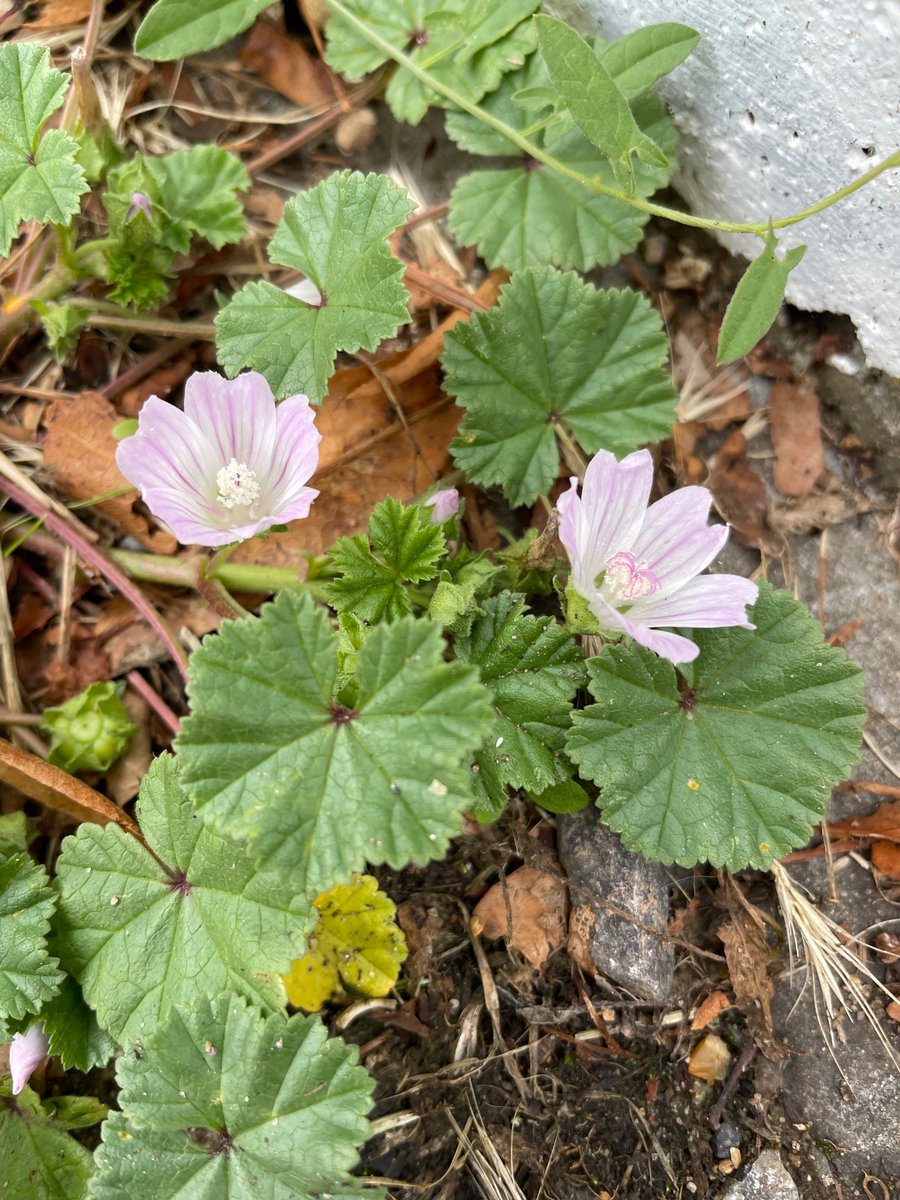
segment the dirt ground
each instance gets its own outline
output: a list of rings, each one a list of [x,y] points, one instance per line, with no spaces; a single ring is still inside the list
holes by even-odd
[[[719,932],[728,917],[728,880],[707,868],[669,873],[669,923],[659,936],[674,952],[674,976],[669,997],[651,1003],[616,984],[597,963],[588,971],[560,947],[538,968],[504,942],[472,935],[471,912],[490,886],[526,865],[560,877],[556,819],[517,798],[495,826],[467,825],[444,862],[377,875],[394,902],[410,949],[399,992],[380,1006],[350,998],[325,1013],[333,1032],[360,1046],[361,1060],[376,1080],[375,1134],[365,1146],[360,1173],[396,1200],[684,1200],[754,1195],[753,1167],[763,1150],[777,1150],[786,1174],[768,1200],[882,1200],[900,1194],[900,1075],[869,1024],[856,1015],[823,1016],[801,969],[792,971],[771,876],[747,872],[736,883],[748,904],[765,915],[763,976],[772,987],[771,1010],[736,995]],[[663,313],[673,343],[673,366],[688,407],[659,457],[672,482],[708,482],[735,535],[721,565],[748,574],[761,565],[766,578],[795,592],[866,672],[871,718],[858,778],[870,786],[836,792],[828,816],[832,821],[864,816],[900,793],[898,538],[896,482],[900,450],[900,385],[867,370],[847,320],[787,311],[747,364],[724,374],[712,368],[710,345],[728,295],[743,267],[704,235],[650,224],[643,246],[616,267],[589,276],[599,286],[641,286]],[[374,142],[345,156],[336,149],[332,124],[305,145],[258,167],[250,202],[259,246],[271,232],[285,197],[337,167],[400,169],[428,204],[442,204],[465,164],[434,118],[414,130],[397,128],[383,104],[372,103]],[[168,88],[173,108],[143,120],[136,141],[148,150],[207,139],[267,151],[262,131],[216,116],[215,107],[277,110],[283,99],[262,85],[240,54],[243,43],[218,51],[214,61],[142,82],[148,102]],[[877,948],[865,952],[871,969],[900,994],[900,884],[871,862],[871,841],[858,839],[829,861],[818,838],[809,855],[785,864],[791,875],[836,922]],[[359,451],[349,438],[332,478],[356,500],[325,519],[318,534],[326,542],[362,524],[370,500],[398,470],[396,460]],[[147,340],[126,353],[111,333],[90,332],[62,372],[43,364],[33,383],[80,393],[107,381],[113,360],[124,370],[157,345]],[[497,524],[521,532],[544,515],[508,512],[499,496],[468,491],[469,533],[483,545],[497,543]],[[212,351],[181,344],[136,391],[117,394],[118,417],[130,415],[165,370],[173,388]],[[37,613],[22,619],[21,672],[40,679],[47,652],[35,646],[50,619]],[[212,256],[183,288],[185,310],[202,308],[229,265]],[[724,1045],[721,1077],[709,1084],[690,1072],[691,1054],[710,1032]],[[413,428],[423,458],[446,465],[447,427],[434,422]],[[165,693],[166,671],[136,637],[118,645],[119,663],[147,665]],[[91,681],[87,635],[56,695]],[[5,365],[12,378],[29,378],[40,351],[26,339]],[[405,343],[423,336],[449,309],[428,296]],[[403,394],[417,404],[438,388],[434,356]],[[864,984],[885,1035],[900,1058],[898,1024],[885,1016],[886,998]],[[717,992],[729,1005],[704,1028],[691,1029],[702,1003]],[[468,250],[460,254],[470,282],[482,283],[486,274]],[[34,447],[43,436],[43,408],[28,415]],[[271,538],[272,562],[291,562],[289,545]],[[807,415],[798,427],[783,424],[791,403]],[[95,524],[106,535],[123,532],[108,515]],[[114,39],[104,53],[104,70],[122,53]],[[196,637],[211,628],[196,618]]]

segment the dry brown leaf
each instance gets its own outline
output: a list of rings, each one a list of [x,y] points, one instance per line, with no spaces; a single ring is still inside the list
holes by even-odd
[[[592,935],[597,916],[590,904],[575,906],[570,915],[567,945],[567,953],[574,963],[587,974],[593,976],[597,969],[593,961],[590,950]]]
[[[301,108],[318,111],[333,105],[337,96],[330,70],[320,58],[309,53],[300,40],[287,34],[279,23],[264,18],[257,20],[238,56],[240,61],[275,90]]]
[[[891,842],[900,843],[900,801],[889,801],[882,805],[872,813],[865,816],[857,816],[841,821],[829,822],[829,833],[835,838],[850,837],[886,839]]]
[[[133,386],[122,391],[117,397],[116,406],[118,413],[124,417],[137,417],[146,400],[151,396],[156,396],[164,400],[177,388],[181,386],[198,365],[194,354],[185,354],[159,367]]]
[[[767,1057],[775,1059],[782,1057],[782,1051],[774,1040],[771,1001],[774,994],[774,986],[768,974],[769,951],[765,936],[763,919],[738,890],[738,885],[727,874],[722,892],[730,918],[718,928],[718,935],[724,945],[729,974],[737,1005],[743,1010],[759,1047]]]
[[[0,780],[38,802],[70,817],[77,822],[88,822],[104,825],[114,821],[126,832],[144,841],[135,822],[106,797],[97,792],[82,781],[0,737]]]
[[[893,880],[900,881],[900,846],[891,841],[880,841],[873,844],[871,852],[871,860],[874,867],[884,875]]]
[[[109,400],[97,392],[85,392],[76,397],[60,396],[51,403],[44,419],[48,430],[44,445],[44,464],[52,474],[56,487],[70,500],[86,500],[127,485],[128,481],[122,476],[115,464],[116,443],[111,432],[120,419]],[[133,536],[147,549],[159,554],[171,554],[177,546],[177,540],[169,533],[150,529],[147,519],[131,510],[137,494],[130,494],[102,501],[94,506],[120,525],[125,532]]]
[[[817,490],[808,496],[789,503],[774,505],[769,514],[769,526],[779,534],[789,537],[806,533],[814,529],[823,529],[842,522],[864,510],[859,498],[848,491],[842,490]]]
[[[695,1047],[690,1056],[688,1068],[690,1074],[710,1085],[723,1080],[728,1074],[732,1056],[727,1044],[717,1034],[707,1034]]]
[[[506,938],[535,968],[541,968],[553,952],[565,944],[567,935],[566,922],[568,891],[565,883],[560,877],[525,865],[492,886],[477,904],[472,917],[472,933],[491,939]]]
[[[698,1031],[705,1028],[723,1011],[733,1006],[728,996],[721,991],[717,990],[709,994],[700,1005],[693,1019],[691,1026],[692,1031]]]
[[[68,661],[64,662],[54,657],[46,664],[43,675],[47,688],[44,699],[49,706],[63,703],[95,682],[110,679],[110,666],[107,654],[94,637],[78,641],[74,636]],[[45,639],[48,646],[53,646],[58,639],[58,626]]]
[[[766,545],[770,539],[767,516],[768,502],[764,480],[748,463],[746,457],[746,437],[737,429],[725,441],[719,451],[708,480],[708,486],[714,495],[718,509],[744,543],[756,547]]]
[[[87,20],[92,7],[92,0],[44,0],[40,7],[40,11],[37,17],[25,25],[25,29],[44,33],[77,25]]]
[[[777,382],[772,386],[769,415],[775,459],[774,468],[774,485],[782,495],[800,498],[808,496],[825,470],[818,397],[814,392],[796,387],[787,382]]]
[[[435,908],[424,904],[420,899],[401,902],[397,907],[397,920],[406,938],[408,955],[404,971],[411,991],[417,992],[419,983],[432,974],[434,967],[434,946],[445,930],[445,922]]]

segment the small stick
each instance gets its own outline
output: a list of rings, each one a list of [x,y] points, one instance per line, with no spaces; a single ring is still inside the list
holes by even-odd
[[[712,1129],[717,1130],[720,1125],[725,1106],[737,1087],[741,1075],[757,1053],[757,1044],[751,1039],[746,1042],[718,1099],[710,1113],[709,1122]]]

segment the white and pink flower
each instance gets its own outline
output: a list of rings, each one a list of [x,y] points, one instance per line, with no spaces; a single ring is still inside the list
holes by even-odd
[[[152,395],[140,411],[137,432],[119,444],[115,460],[122,474],[139,489],[146,506],[182,543],[216,547],[243,540],[276,525],[307,516],[318,491],[305,486],[317,467],[320,435],[314,426],[314,414],[306,395],[292,395],[277,405],[267,381],[259,373],[247,372],[230,381],[213,372],[194,373],[185,384],[184,411]]]
[[[650,453],[643,449],[618,462],[610,452],[599,451],[588,465],[580,497],[577,478],[559,500],[560,538],[572,562],[570,585],[586,602],[603,636],[627,635],[643,646],[676,664],[693,660],[699,652],[695,642],[660,628],[755,627],[747,620],[746,607],[758,598],[754,582],[731,574],[700,575],[722,549],[728,537],[728,526],[706,524],[712,498],[707,488],[685,486],[647,507],[653,480],[653,465]]]

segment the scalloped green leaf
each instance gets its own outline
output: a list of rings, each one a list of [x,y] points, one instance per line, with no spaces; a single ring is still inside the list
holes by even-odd
[[[322,300],[319,306],[310,305],[267,282],[247,284],[219,313],[216,319],[218,357],[230,377],[249,367],[262,372],[278,398],[303,392],[317,403],[324,397],[338,351],[375,350],[383,339],[391,337],[408,318],[408,294],[402,282],[403,264],[391,254],[386,240],[406,219],[414,206],[405,192],[384,176],[345,171],[333,173],[316,186],[295,196],[288,204],[268,251],[271,261],[300,270],[316,287]]]
[[[739,282],[725,312],[719,335],[717,351],[717,364],[727,364],[747,354],[763,337],[774,321],[782,304],[789,274],[801,261],[807,248],[804,244],[787,251],[782,261],[776,258],[777,239],[771,230],[766,239],[765,248],[750,265]]]
[[[496,718],[475,757],[472,768],[477,817],[483,821],[495,820],[505,808],[510,787],[540,792],[571,777],[572,771],[563,753],[574,695],[585,680],[584,658],[574,638],[552,616],[536,617],[527,612],[524,598],[507,592],[483,601],[483,614],[476,618],[469,633],[456,639],[457,659],[480,666],[482,679],[493,691]]]
[[[678,396],[663,366],[669,347],[659,317],[645,298],[633,290],[598,291],[573,273],[544,268],[517,272],[502,290],[498,305],[447,332],[442,362],[446,375],[445,388],[467,410],[451,448],[455,461],[473,483],[501,485],[513,505],[528,504],[550,488],[561,468],[556,431],[563,422],[588,454],[604,447],[619,456],[669,433]]]
[[[477,747],[492,713],[488,691],[479,683],[476,669],[444,660],[444,642],[435,623],[407,618],[374,627],[361,646],[355,678],[335,696],[339,643],[326,614],[309,599],[284,591],[255,618],[232,621],[207,639],[191,659],[189,685],[192,713],[184,720],[176,743],[185,780],[205,821],[246,843],[258,860],[282,871],[295,891],[322,892],[364,867],[366,861],[400,867],[440,856],[459,827],[461,810],[472,802],[463,761]]]
[[[539,6],[539,0],[348,0],[347,7],[373,31],[445,84],[475,103],[498,86],[503,75],[521,65],[536,44],[530,16]],[[368,40],[342,15],[336,12],[326,25],[328,63],[348,78],[358,79],[390,60],[388,54]],[[421,121],[429,107],[452,107],[448,101],[402,67],[396,68],[384,95],[396,119],[416,125]]]
[[[155,1030],[173,1006],[230,987],[272,1009],[285,1003],[280,975],[290,964],[315,918],[305,899],[286,893],[275,878],[255,870],[241,848],[198,821],[182,788],[172,756],[156,758],[141,786],[137,815],[150,850],[117,826],[84,825],[64,842],[57,873],[58,909],[54,927],[60,956],[77,980],[102,1026],[121,1042],[130,1042]]]
[[[33,861],[25,851],[0,860],[0,1041],[8,1021],[20,1021],[30,1014],[37,1014],[41,1008],[57,991],[64,977],[57,960],[48,953],[47,938],[55,903],[44,868]]]
[[[413,582],[425,582],[438,574],[438,565],[446,550],[446,542],[440,526],[433,525],[426,511],[419,505],[406,506],[390,496],[375,507],[369,521],[368,533],[339,539],[330,553],[331,563],[340,576],[328,586],[328,600],[337,611],[351,613],[358,618],[373,624],[383,620],[394,620],[410,612],[412,607],[405,584]]]
[[[625,201],[604,196],[545,165],[527,157],[501,133],[465,113],[449,113],[446,119],[447,134],[465,150],[476,155],[505,156],[515,160],[507,167],[476,170],[462,177],[451,192],[449,222],[453,234],[463,245],[474,245],[490,266],[513,270],[549,264],[586,271],[597,265],[612,264],[639,244],[648,216]],[[564,165],[612,188],[616,184],[609,162],[563,114],[547,118],[547,126],[529,133],[529,139]],[[662,101],[654,95],[643,95],[631,106],[637,124],[665,151],[670,167],[635,165],[636,195],[647,198],[668,182],[677,143],[677,133]],[[483,107],[522,135],[536,124],[534,112],[517,100],[517,93],[533,88],[545,89],[551,97],[545,65],[538,55],[533,55],[524,69],[506,78],[499,89],[483,101]]]
[[[44,1108],[35,1092],[27,1086],[14,1098],[10,1092],[11,1080],[0,1078],[0,1189],[5,1200],[78,1200],[87,1195],[87,1185],[92,1172],[91,1154],[66,1132],[66,1126],[53,1118]]]
[[[80,986],[71,975],[66,975],[58,993],[42,1007],[40,1016],[50,1047],[50,1053],[59,1057],[65,1068],[87,1071],[93,1067],[105,1065],[116,1051],[117,1044],[99,1024],[95,1014],[86,1004]]]
[[[215,48],[249,27],[260,13],[270,6],[271,0],[156,0],[137,31],[134,44],[135,53],[152,61],[164,61],[181,58]]]
[[[69,77],[52,67],[48,49],[33,44],[7,42],[0,45],[0,94],[4,99],[3,123],[0,132],[0,255],[6,255],[21,222],[28,219],[68,226],[80,206],[80,197],[89,189],[84,173],[77,160],[78,145],[69,135],[59,130],[51,130],[40,136],[43,125],[62,103],[69,84]]]
[[[192,1009],[175,1008],[156,1036],[143,1043],[140,1054],[125,1054],[117,1067],[122,1112],[106,1121],[91,1193],[95,1200],[213,1200],[264,1197],[268,1200],[318,1200],[366,1195],[376,1200],[385,1193],[350,1175],[369,1129],[366,1116],[372,1104],[373,1081],[358,1064],[358,1049],[328,1035],[317,1017],[262,1015],[238,996],[225,994],[201,1001]]]
[[[756,630],[735,628],[688,631],[701,649],[697,660],[678,668],[636,645],[608,645],[589,665],[594,704],[575,714],[567,747],[581,774],[600,785],[603,819],[620,834],[625,845],[653,859],[690,866],[703,861],[737,870],[749,867],[767,870],[774,860],[808,840],[814,823],[821,821],[832,785],[847,777],[858,758],[866,709],[862,699],[862,671],[842,651],[824,644],[819,626],[793,597],[762,582],[759,599],[749,613]]]

